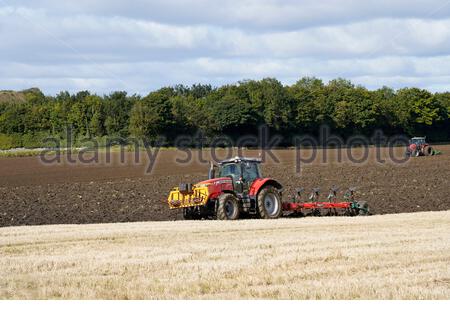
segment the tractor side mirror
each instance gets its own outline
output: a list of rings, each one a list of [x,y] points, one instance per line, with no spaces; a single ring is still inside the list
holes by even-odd
[[[215,170],[214,165],[212,161],[210,161],[210,166],[208,174],[208,179],[214,179],[215,177]]]

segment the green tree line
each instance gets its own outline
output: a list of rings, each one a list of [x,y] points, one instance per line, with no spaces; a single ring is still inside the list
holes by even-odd
[[[354,134],[370,135],[379,128],[386,134],[426,135],[431,141],[448,141],[450,137],[450,92],[434,93],[418,88],[407,88],[396,90],[386,87],[375,90],[369,90],[344,79],[337,79],[324,83],[321,79],[305,77],[289,87],[275,79],[268,78],[257,81],[250,80],[215,88],[210,85],[195,84],[189,87],[182,85],[162,88],[143,97],[120,91],[101,96],[84,91],[73,94],[62,92],[54,96],[46,96],[39,90],[25,90],[21,99],[0,99],[0,149],[16,147],[43,147],[43,138],[50,136],[65,140],[67,128],[71,128],[75,142],[93,138],[124,138],[133,137],[151,140],[163,135],[170,146],[179,135],[193,135],[200,130],[206,138],[223,134],[235,139],[245,134],[256,134],[260,125],[266,125],[271,133],[283,135],[286,144],[290,143],[289,137],[303,134],[318,135],[318,127],[326,124],[332,131],[345,139]]]

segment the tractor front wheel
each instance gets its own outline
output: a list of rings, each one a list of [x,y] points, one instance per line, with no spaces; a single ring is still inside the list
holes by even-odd
[[[239,204],[237,198],[232,194],[225,193],[221,195],[220,195],[217,201],[218,201],[217,208],[217,219],[220,220],[237,220],[239,217]]]
[[[281,199],[279,191],[275,188],[271,186],[267,186],[259,192],[257,200],[258,211],[261,218],[266,219],[276,219],[280,217],[282,213],[282,206]]]

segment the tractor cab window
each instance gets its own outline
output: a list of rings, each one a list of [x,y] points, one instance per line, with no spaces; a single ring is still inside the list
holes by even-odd
[[[219,171],[219,177],[223,177],[232,176],[233,180],[235,181],[239,180],[239,179],[241,175],[241,169],[240,164],[236,163],[230,163],[222,166]]]
[[[416,144],[420,144],[418,145],[425,144],[425,139],[421,138],[413,138],[411,141],[411,143]]]
[[[255,162],[247,162],[243,163],[243,180],[246,182],[251,182],[256,179],[260,177],[260,171],[259,164]]]

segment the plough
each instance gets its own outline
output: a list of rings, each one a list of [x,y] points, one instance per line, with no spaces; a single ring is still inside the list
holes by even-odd
[[[283,210],[288,212],[299,213],[303,215],[317,215],[321,216],[342,215],[369,215],[369,208],[366,201],[357,201],[355,198],[355,188],[349,188],[347,192],[343,195],[346,201],[342,202],[337,202],[337,192],[340,189],[333,185],[327,197],[327,202],[319,201],[320,192],[320,188],[314,188],[309,196],[310,202],[301,202],[301,196],[304,189],[300,188],[296,190],[297,194],[293,199],[292,202],[284,202],[282,206]]]

